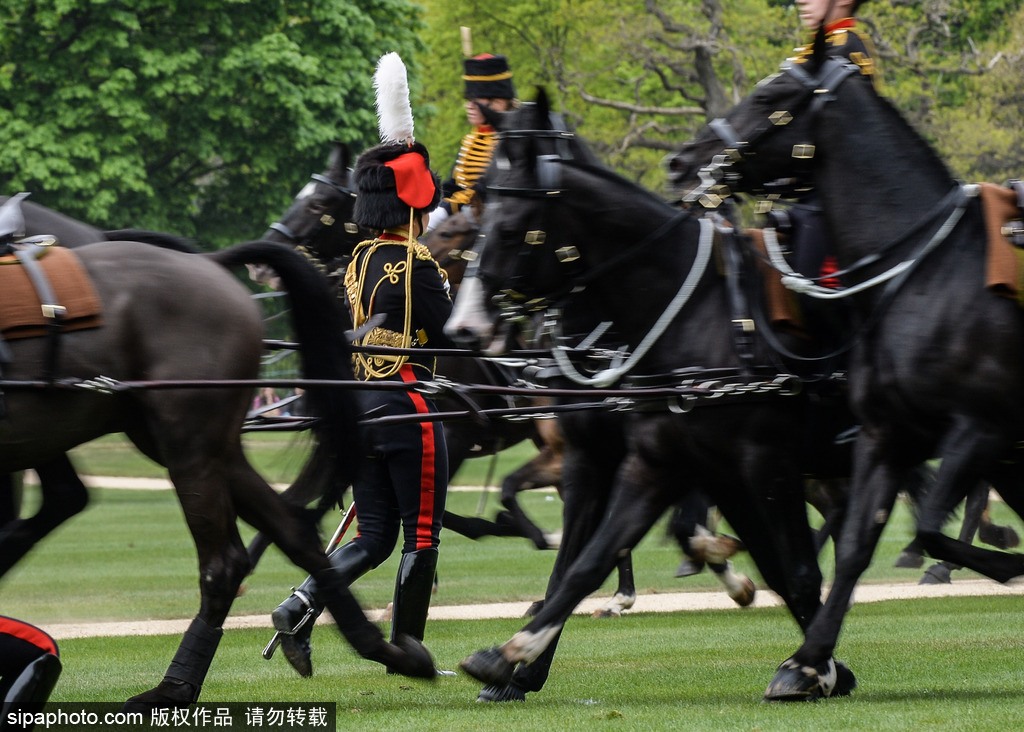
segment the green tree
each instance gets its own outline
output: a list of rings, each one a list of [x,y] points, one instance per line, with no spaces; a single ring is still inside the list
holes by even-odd
[[[178,232],[220,245],[259,235],[284,207],[308,174],[322,169],[331,141],[338,138],[360,149],[377,141],[371,82],[375,63],[381,54],[395,49],[412,65],[421,49],[419,7],[406,0],[132,0],[30,0],[5,0],[0,16],[0,191],[31,190],[34,200],[104,228],[140,227]]]

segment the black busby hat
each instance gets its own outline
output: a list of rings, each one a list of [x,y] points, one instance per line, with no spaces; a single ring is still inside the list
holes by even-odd
[[[352,218],[356,223],[371,229],[381,230],[409,223],[411,207],[418,214],[425,214],[434,210],[440,202],[441,184],[439,178],[429,167],[429,153],[421,143],[383,143],[366,151],[356,161],[353,178],[358,191]]]
[[[516,95],[512,79],[512,73],[506,57],[502,55],[481,54],[464,60],[465,99],[482,98],[495,98],[514,99]]]

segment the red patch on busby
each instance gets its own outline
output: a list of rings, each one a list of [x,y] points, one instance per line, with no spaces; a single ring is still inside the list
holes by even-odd
[[[436,192],[434,180],[423,156],[417,152],[410,152],[383,163],[394,172],[397,194],[403,202],[415,209],[423,209],[430,205]]]

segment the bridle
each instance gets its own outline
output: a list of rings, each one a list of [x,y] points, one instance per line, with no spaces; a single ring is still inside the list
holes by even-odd
[[[539,154],[534,157],[536,186],[488,185],[488,196],[537,199],[542,201],[541,228],[527,231],[516,256],[516,266],[508,279],[487,271],[479,263],[467,274],[481,279],[490,290],[500,290],[494,299],[503,320],[521,324],[543,311],[549,314],[545,321],[557,330],[562,318],[554,316],[569,297],[581,291],[598,278],[615,271],[646,248],[663,239],[693,214],[689,208],[681,210],[635,244],[593,266],[587,266],[576,247],[562,238],[561,218],[555,214],[553,202],[564,195],[563,171],[570,167],[601,176],[603,169],[573,158],[569,144],[573,133],[556,130],[521,130],[501,133],[504,139],[554,139],[559,154]],[[614,383],[636,366],[663,334],[696,289],[710,261],[713,243],[713,226],[710,220],[702,220],[700,237],[694,263],[673,299],[632,353],[616,355],[610,367],[591,375],[581,374],[571,362],[562,345],[556,345],[553,354],[563,374],[577,384],[600,387]],[[545,248],[551,250],[560,266],[569,265],[558,279],[562,284],[549,294],[535,295],[526,291],[524,284]],[[600,324],[587,340],[596,340],[611,323]],[[497,216],[486,216],[487,226],[494,227]],[[560,334],[552,330],[557,343]]]
[[[275,221],[268,228],[277,232],[286,238],[298,249],[313,258],[323,261],[323,258],[315,245],[324,232],[334,231],[333,227],[337,222],[337,217],[329,213],[324,213],[310,230],[301,236],[281,221]],[[322,174],[314,173],[309,177],[314,183],[326,185],[341,195],[341,201],[335,209],[335,214],[346,200],[350,199],[353,204],[357,196],[356,191],[334,181]],[[353,248],[363,238],[360,234],[360,227],[354,221],[344,221],[343,227],[346,244],[350,241]],[[350,208],[347,214],[351,215],[352,211]]]
[[[756,150],[757,146],[774,131],[787,125],[806,108],[809,119],[808,129],[813,129],[815,120],[827,103],[835,99],[835,91],[847,79],[860,72],[860,68],[843,57],[829,56],[816,74],[812,76],[802,65],[789,60],[783,63],[780,73],[786,74],[800,83],[801,90],[787,110],[775,110],[743,140],[726,118],[718,118],[709,123],[709,127],[725,145],[724,151],[713,157],[710,163],[698,172],[700,183],[682,198],[685,203],[698,203],[708,209],[715,209],[732,194],[729,185],[743,179],[739,165]],[[815,153],[814,142],[794,144],[791,155],[809,172]],[[761,82],[770,84],[777,74]],[[797,181],[802,180],[804,176],[797,175]],[[772,192],[780,192],[776,186]]]
[[[910,254],[888,269],[855,285],[837,289],[822,287],[817,282],[820,278],[804,276],[792,270],[782,254],[773,229],[765,228],[764,234],[767,256],[763,258],[767,265],[781,274],[783,285],[796,292],[820,299],[837,299],[851,296],[880,285],[885,286],[870,315],[859,324],[857,333],[831,354],[811,358],[801,357],[790,352],[774,339],[770,327],[761,329],[773,347],[785,356],[802,361],[814,361],[830,359],[849,350],[859,337],[874,327],[903,284],[924,258],[938,247],[957,226],[971,198],[977,195],[977,186],[954,186],[913,226],[840,271],[828,274],[829,278],[842,278],[876,264],[937,222],[941,221],[931,235],[916,245]],[[700,171],[701,184],[690,192],[684,200],[698,202],[710,209],[720,205],[723,196],[729,196],[728,183],[742,180],[742,171],[738,166],[746,157],[756,153],[758,145],[774,131],[788,124],[805,108],[809,119],[808,130],[815,129],[815,120],[826,104],[836,99],[836,91],[845,80],[860,72],[860,68],[841,57],[828,57],[816,75],[809,74],[803,65],[787,61],[780,70],[799,82],[802,90],[788,110],[774,112],[752,132],[746,141],[742,141],[727,120],[715,120],[709,126],[728,147]],[[813,141],[793,145],[792,158],[810,164],[816,152]]]

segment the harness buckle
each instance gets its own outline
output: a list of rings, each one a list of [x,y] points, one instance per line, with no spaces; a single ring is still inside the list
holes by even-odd
[[[544,243],[546,239],[546,233],[542,230],[533,230],[527,232],[524,238],[524,242],[531,245],[540,245]]]
[[[574,246],[570,245],[557,249],[554,253],[560,263],[567,263],[579,260],[580,256],[578,249]]]
[[[345,232],[349,234],[354,234],[358,233],[359,229],[358,225],[353,222],[347,222],[344,226]]]
[[[789,111],[782,110],[772,113],[769,118],[773,125],[780,126],[785,126],[794,119],[792,115]]]
[[[796,159],[812,159],[815,154],[815,144],[797,144],[793,146],[792,153],[792,157]]]

